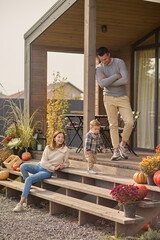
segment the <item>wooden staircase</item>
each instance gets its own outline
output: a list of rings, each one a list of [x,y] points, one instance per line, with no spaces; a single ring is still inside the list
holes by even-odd
[[[37,186],[32,186],[27,200],[27,204],[39,202],[42,198],[49,202],[49,210],[50,214],[55,214],[64,212],[69,208],[76,209],[78,213],[78,224],[94,223],[97,218],[103,218],[115,222],[115,235],[123,234],[131,236],[137,233],[143,226],[152,221],[154,221],[157,226],[160,212],[160,188],[156,186],[152,186],[146,185],[148,189],[147,199],[137,202],[136,214],[136,218],[128,218],[124,217],[124,212],[119,209],[116,201],[112,199],[110,192],[113,187],[119,184],[133,184],[134,182],[131,175],[129,176],[123,176],[115,174],[101,172],[95,175],[89,174],[86,170],[81,168],[69,167],[69,168],[56,172],[52,178],[43,180],[44,181],[39,182]],[[18,196],[20,197],[24,185],[21,172],[9,170],[10,174],[9,179],[0,181],[0,188],[6,187],[6,197]],[[18,175],[22,178],[20,182],[15,181]],[[32,160],[32,162],[36,163],[37,159]],[[119,166],[122,170],[124,167]]]

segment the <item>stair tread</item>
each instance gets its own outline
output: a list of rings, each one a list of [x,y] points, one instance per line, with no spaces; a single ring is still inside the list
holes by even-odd
[[[125,217],[123,212],[115,209],[95,204],[96,203],[87,202],[87,201],[64,195],[59,193],[54,192],[41,188],[40,188],[33,186],[30,191],[31,194],[38,197],[61,204],[65,206],[67,206],[95,215],[113,221],[123,224],[133,224],[144,220],[144,218],[140,216],[135,215],[137,216],[134,218],[129,218]],[[22,191],[24,184],[24,183],[13,181],[4,180],[0,180],[0,184],[4,185],[11,188]]]

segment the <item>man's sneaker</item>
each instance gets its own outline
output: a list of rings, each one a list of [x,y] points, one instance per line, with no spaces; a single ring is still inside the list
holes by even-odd
[[[93,174],[97,174],[97,172],[92,169],[91,169],[87,171],[89,172],[87,173]]]
[[[118,149],[117,152],[116,150],[111,158],[112,161],[117,161],[121,159],[120,153]]]
[[[127,153],[126,150],[127,150],[126,146],[122,146],[120,143],[119,148],[120,154],[122,158],[127,159],[128,159]]]
[[[20,212],[24,210],[22,205],[21,205],[19,202],[13,210],[15,212]]]

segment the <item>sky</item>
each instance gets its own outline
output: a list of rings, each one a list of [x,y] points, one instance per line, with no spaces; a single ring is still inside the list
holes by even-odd
[[[1,31],[0,44],[0,91],[7,95],[10,95],[19,91],[24,90],[24,35],[45,13],[55,4],[57,0],[0,0],[0,27]],[[53,73],[60,72],[61,76],[64,77],[73,84],[80,89],[83,90],[83,54],[77,54],[54,53],[49,52],[47,55],[47,79],[50,84],[53,80]],[[3,87],[2,89],[1,84]]]

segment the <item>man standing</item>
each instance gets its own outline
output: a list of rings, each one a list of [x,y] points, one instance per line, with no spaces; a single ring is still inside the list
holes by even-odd
[[[133,126],[133,117],[129,99],[127,95],[126,86],[128,83],[128,72],[125,64],[123,60],[116,58],[111,58],[110,53],[106,47],[100,47],[97,52],[98,57],[101,63],[97,66],[96,71],[97,80],[100,87],[103,88],[103,93],[104,97],[103,98],[104,104],[108,117],[110,128],[110,132],[111,136],[112,144],[114,148],[114,153],[111,159],[115,161],[120,159],[122,157],[128,159],[126,151],[126,144],[131,134]],[[124,123],[124,128],[122,136],[122,140],[120,144],[119,144],[118,121],[118,112],[120,113],[123,119]]]

